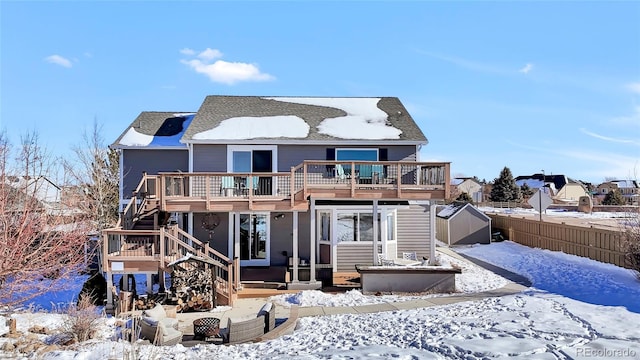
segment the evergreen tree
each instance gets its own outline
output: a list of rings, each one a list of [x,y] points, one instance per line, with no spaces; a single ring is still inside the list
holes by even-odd
[[[472,203],[473,201],[473,200],[470,195],[466,192],[462,192],[456,199],[455,201],[459,202]]]
[[[495,179],[493,186],[491,190],[490,197],[491,201],[501,202],[516,201],[521,201],[522,197],[521,194],[520,189],[517,185],[509,168],[508,167],[504,167],[500,174],[499,178]]]
[[[615,189],[606,194],[606,195],[603,201],[603,205],[623,205],[626,203],[625,199],[622,194],[618,189]]]
[[[529,184],[524,183],[520,189],[523,198],[530,198],[533,194],[534,193],[532,189],[527,185]]]

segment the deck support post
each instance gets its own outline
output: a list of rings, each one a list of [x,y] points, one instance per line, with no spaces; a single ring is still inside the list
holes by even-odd
[[[315,283],[316,279],[316,261],[317,263],[316,254],[316,222],[315,199],[311,197],[310,212],[310,257],[309,261],[310,269],[309,283]]]
[[[378,200],[374,198],[373,203],[373,210],[372,208],[373,216],[373,253],[373,266],[377,265],[378,261],[378,232],[379,234],[378,228],[379,224],[378,217]],[[383,248],[383,253],[385,252]]]
[[[430,199],[430,209],[429,207],[430,215],[429,213],[430,218],[429,233],[430,231],[429,258],[428,264],[432,266],[436,264],[436,205],[434,201]]]
[[[147,284],[146,289],[146,293],[150,295],[153,294],[153,281],[152,274],[148,273],[146,275],[146,282]]]
[[[106,272],[107,290],[107,301],[105,307],[105,312],[108,314],[115,314],[114,301],[114,300],[113,296],[115,292],[113,289],[114,289],[113,280],[113,274],[109,271]]]
[[[299,280],[298,267],[299,261],[298,224],[298,211],[293,211],[293,221],[292,230],[293,234],[292,241],[292,252],[293,250],[292,259],[292,273],[293,271],[292,282],[297,284]]]

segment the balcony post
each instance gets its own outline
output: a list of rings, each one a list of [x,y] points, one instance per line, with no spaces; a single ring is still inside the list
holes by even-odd
[[[402,178],[401,174],[402,166],[400,163],[396,163],[396,173],[397,193],[397,198],[401,198],[401,192]]]
[[[160,175],[160,187],[159,192],[161,209],[163,210],[166,209],[165,197],[166,183],[166,178],[164,175]]]
[[[295,198],[294,200],[295,192],[295,167],[292,166],[290,172],[291,173],[290,178],[290,203],[292,208],[294,207],[295,203]]]
[[[160,239],[159,249],[160,253],[160,263],[163,268],[165,265],[165,229],[163,225],[161,228],[160,226],[160,235],[159,233]]]

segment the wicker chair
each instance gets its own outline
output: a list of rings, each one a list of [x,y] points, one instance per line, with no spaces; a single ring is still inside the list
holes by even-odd
[[[141,338],[149,340],[152,344],[160,346],[170,346],[178,344],[182,342],[183,332],[175,329],[175,328],[166,325],[160,321],[154,324],[150,323],[148,319],[143,318],[140,322],[141,331],[140,332]]]

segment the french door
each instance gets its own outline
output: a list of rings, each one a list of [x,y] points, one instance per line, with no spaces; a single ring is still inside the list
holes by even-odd
[[[237,242],[235,248],[237,252],[234,256],[239,256],[240,260],[241,266],[268,266],[270,262],[269,219],[269,214],[263,213],[241,213],[237,215],[238,223],[234,226],[233,239]]]

